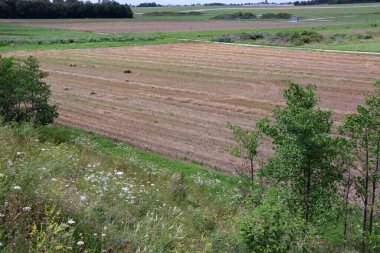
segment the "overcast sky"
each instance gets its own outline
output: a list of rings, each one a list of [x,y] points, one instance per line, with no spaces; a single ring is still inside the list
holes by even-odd
[[[231,3],[248,3],[246,2],[253,3],[261,2],[264,0],[213,0],[116,0],[121,3],[126,3],[134,5],[136,5],[143,2],[156,2],[157,4],[168,5],[166,4],[177,5],[187,5],[201,3],[199,4],[210,3],[216,3],[214,2],[230,4]],[[284,0],[270,0],[267,2],[289,2],[289,0],[288,1]],[[92,0],[93,2],[97,2],[97,0]]]

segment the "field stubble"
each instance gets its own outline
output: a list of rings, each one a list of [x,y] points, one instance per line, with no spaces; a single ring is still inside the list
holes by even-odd
[[[53,98],[60,106],[59,123],[82,128],[153,151],[173,157],[198,161],[207,165],[215,166],[223,171],[234,172],[243,162],[226,154],[225,148],[233,143],[230,140],[230,131],[224,126],[228,121],[250,128],[254,127],[256,121],[263,116],[270,116],[272,107],[283,104],[282,91],[286,86],[288,80],[304,84],[313,83],[317,85],[322,107],[332,109],[337,122],[346,114],[355,110],[356,106],[364,101],[365,93],[371,92],[373,81],[380,78],[380,56],[370,56],[298,51],[268,48],[254,48],[225,45],[185,43],[179,44],[118,48],[42,51],[32,53],[41,61],[42,68],[50,74],[47,80],[53,90]],[[265,157],[271,153],[267,144],[260,148]],[[19,52],[12,54],[27,55],[31,52]]]

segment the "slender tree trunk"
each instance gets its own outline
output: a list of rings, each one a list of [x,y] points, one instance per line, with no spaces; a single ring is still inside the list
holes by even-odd
[[[365,179],[364,200],[363,220],[362,229],[362,238],[363,236],[362,243],[362,251],[360,252],[365,253],[366,251],[366,247],[367,227],[367,219],[368,205],[368,201],[369,173],[369,154],[368,145],[368,141],[367,139],[366,148],[366,155],[365,168],[366,172]]]
[[[253,182],[254,178],[254,172],[253,159],[250,159],[250,166],[251,178],[251,182]]]
[[[310,199],[311,183],[311,170],[309,166],[307,169],[307,181],[306,190],[305,207],[305,221],[308,222],[310,217],[310,202],[309,197]]]
[[[376,163],[372,181],[372,194],[371,205],[369,221],[369,234],[372,234],[373,228],[373,217],[376,199],[377,181],[377,174],[379,170],[379,154],[378,154],[376,159]],[[377,146],[377,150],[379,150],[380,146],[380,142],[378,140]]]
[[[347,183],[346,185],[345,200],[344,207],[345,211],[344,222],[344,238],[346,239],[347,234],[348,218],[348,204],[349,194],[351,186],[351,168],[349,168],[348,175]]]

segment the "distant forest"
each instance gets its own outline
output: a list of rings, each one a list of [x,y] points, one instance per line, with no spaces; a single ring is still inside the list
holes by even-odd
[[[380,0],[311,0],[309,1],[298,1],[294,2],[294,5],[312,5],[329,4],[344,4],[363,3],[369,3],[380,2]]]
[[[103,0],[96,3],[92,3],[88,1],[85,2],[77,0],[53,0],[52,2],[48,0],[0,0],[0,18],[22,18],[39,19],[52,18],[50,19],[59,18],[133,18],[133,13],[131,9],[127,4],[123,5],[113,0]]]

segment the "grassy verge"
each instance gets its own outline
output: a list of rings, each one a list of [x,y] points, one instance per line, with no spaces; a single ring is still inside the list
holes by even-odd
[[[308,44],[307,47],[319,49],[349,50],[358,51],[380,52],[380,47],[377,46],[379,39],[380,25],[374,26],[374,24],[351,24],[349,25],[321,26],[309,27],[273,28],[240,29],[236,30],[193,31],[187,32],[170,32],[150,33],[128,34],[111,34],[107,35],[88,32],[79,32],[56,29],[32,28],[15,26],[13,25],[9,26],[7,31],[0,35],[0,40],[11,40],[16,42],[12,44],[3,43],[6,45],[0,47],[0,52],[6,52],[18,50],[39,50],[62,49],[89,48],[132,46],[178,43],[183,39],[188,39],[193,40],[197,39],[206,40],[214,40],[220,36],[232,34],[251,33],[265,33],[271,35],[278,33],[313,32],[319,33],[327,37],[336,34],[346,34],[349,39],[350,35],[361,34],[374,34],[373,38],[353,41],[348,39],[338,40],[329,40],[323,43],[316,43]],[[253,41],[244,41],[243,43],[261,45],[278,45],[262,40],[257,40]],[[289,44],[285,46],[295,47],[304,45]],[[61,38],[58,34],[63,31]]]
[[[209,171],[197,165],[168,159],[156,154],[135,149],[127,145],[113,142],[83,131],[59,126],[52,126],[36,130],[25,124],[20,127],[0,126],[0,252],[29,252],[33,251],[54,252],[134,252],[187,252],[191,250],[199,252],[244,252],[244,248],[238,238],[238,230],[236,220],[240,215],[245,186],[239,179]]]
[[[57,144],[66,143],[74,143],[76,138],[80,138],[84,136],[95,143],[95,144],[100,151],[108,157],[115,160],[122,159],[127,156],[131,156],[136,157],[137,160],[155,164],[160,169],[168,169],[174,172],[184,173],[185,177],[190,177],[200,172],[213,178],[217,178],[227,185],[234,186],[241,179],[215,171],[211,171],[206,168],[196,164],[168,158],[159,154],[139,149],[123,143],[113,141],[100,136],[96,134],[79,129],[58,125],[52,125],[48,127],[44,127],[39,129],[43,141],[52,141]]]
[[[0,126],[0,252],[184,252],[251,252],[245,247],[249,244],[240,237],[240,223],[249,220],[256,224],[262,223],[275,231],[283,231],[278,227],[278,217],[283,218],[284,213],[274,213],[275,223],[265,223],[275,210],[280,209],[287,213],[285,225],[291,227],[298,226],[282,201],[281,188],[260,187],[256,182],[252,187],[240,177],[233,177],[209,170],[199,165],[166,158],[157,154],[137,149],[125,144],[111,141],[94,134],[80,130],[56,125],[35,129],[28,125],[16,126]],[[342,221],[319,221],[307,238],[296,238],[295,249],[300,245],[312,252],[334,252],[341,248],[344,243]],[[359,214],[352,210],[348,249],[352,249],[360,240],[356,228],[360,223]],[[331,210],[333,218],[338,210]]]

